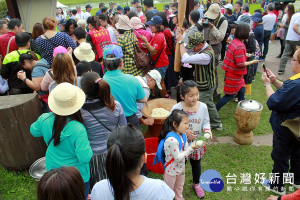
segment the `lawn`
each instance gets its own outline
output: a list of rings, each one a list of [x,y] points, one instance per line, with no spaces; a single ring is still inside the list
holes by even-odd
[[[203,172],[208,169],[213,169],[219,172],[225,185],[223,191],[216,193],[212,193],[206,192],[206,196],[205,199],[210,200],[239,200],[243,199],[251,200],[257,199],[262,200],[266,199],[271,193],[264,190],[259,183],[255,184],[255,174],[263,173],[267,174],[271,172],[272,162],[270,155],[271,151],[271,147],[263,146],[256,147],[254,146],[240,146],[228,144],[218,144],[218,145],[207,146],[207,152],[204,156],[201,162]],[[23,172],[8,172],[0,166],[0,200],[32,200],[36,199],[35,195],[37,182],[36,182],[22,171]],[[186,179],[184,189],[184,197],[188,200],[196,200],[197,198],[191,186],[192,180],[191,169],[190,164],[187,164],[186,171]],[[251,185],[241,184],[241,173],[251,173]],[[236,180],[236,184],[227,184],[227,180],[226,176],[230,173],[233,176],[233,172],[237,176]],[[149,176],[153,178],[158,178],[162,179],[162,175],[149,172]],[[226,191],[231,187],[233,191]],[[289,192],[289,188],[287,185],[287,189]],[[242,191],[247,189],[248,191]],[[249,191],[251,189],[255,191]]]

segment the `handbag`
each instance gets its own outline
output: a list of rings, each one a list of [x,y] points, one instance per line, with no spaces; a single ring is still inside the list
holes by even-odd
[[[143,69],[147,68],[148,65],[150,65],[151,59],[152,58],[148,56],[145,52],[141,50],[137,44],[135,44],[133,45],[134,49],[134,54],[136,65],[138,69]]]

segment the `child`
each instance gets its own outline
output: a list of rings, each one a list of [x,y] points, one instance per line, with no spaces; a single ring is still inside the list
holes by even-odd
[[[162,142],[164,147],[165,163],[165,167],[164,180],[170,188],[174,190],[175,194],[175,200],[179,200],[183,199],[183,195],[182,195],[185,178],[185,161],[188,157],[194,150],[197,146],[189,146],[187,142],[187,138],[185,133],[188,128],[188,123],[189,121],[187,113],[181,110],[175,109],[171,114],[166,120],[161,132],[160,139],[160,145]]]
[[[188,138],[192,141],[200,136],[201,136],[202,131],[211,133],[210,128],[210,124],[208,111],[207,106],[203,103],[199,101],[199,92],[197,86],[195,82],[191,80],[187,80],[182,83],[180,87],[180,96],[183,101],[178,103],[174,105],[171,111],[175,109],[184,110],[188,114],[189,122],[189,131],[186,132]],[[190,162],[192,167],[193,183],[193,187],[199,199],[205,196],[204,192],[199,183],[199,179],[201,174],[201,168],[200,161],[205,151],[206,150],[202,147],[195,150],[194,152],[190,157]]]
[[[152,199],[156,199],[173,200],[175,195],[173,191],[168,187],[166,183],[158,179],[153,179],[140,175],[141,168],[147,159],[147,155],[145,151],[145,143],[144,138],[141,132],[135,128],[131,123],[126,126],[119,126],[111,132],[108,138],[107,145],[108,151],[106,159],[106,170],[108,179],[102,180],[96,184],[93,188],[91,195],[92,200],[104,199],[125,200],[133,199],[137,200]]]

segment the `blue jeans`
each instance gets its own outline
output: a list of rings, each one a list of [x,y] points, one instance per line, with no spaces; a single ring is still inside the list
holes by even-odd
[[[87,199],[89,192],[89,181],[85,182],[85,199]]]
[[[166,74],[166,72],[168,68],[168,66],[164,67],[156,68],[152,68],[160,72],[162,79],[164,79]]]
[[[216,105],[217,111],[219,111],[224,105],[235,97],[235,95],[229,95],[225,94],[218,102]],[[243,87],[238,91],[237,96],[238,94],[238,101],[244,100],[245,98],[245,87]]]

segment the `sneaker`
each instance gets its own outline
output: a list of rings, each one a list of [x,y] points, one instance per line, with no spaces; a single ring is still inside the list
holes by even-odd
[[[298,189],[300,189],[300,185],[296,184],[293,184],[293,188],[294,187]]]
[[[279,56],[276,56],[276,58],[281,58],[281,55],[277,55]]]
[[[278,75],[280,75],[284,74],[285,71],[279,70],[278,73]]]
[[[205,194],[203,190],[200,185],[201,184],[195,184],[193,183],[192,187],[193,187],[198,198],[201,199],[205,197]]]
[[[270,180],[266,179],[263,180],[265,181],[261,184],[264,186],[267,191],[270,191],[276,194],[281,196],[286,194],[286,191],[285,190],[281,191],[280,189],[275,189],[275,186],[272,190],[271,188],[271,185]]]
[[[238,98],[234,98],[233,101],[234,102],[238,103],[238,101],[239,103]]]
[[[211,127],[212,129],[219,130],[219,131],[222,130],[222,123],[220,123],[220,125],[216,127]]]

